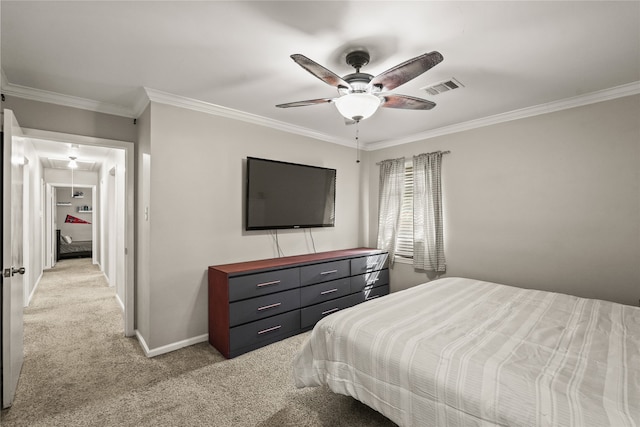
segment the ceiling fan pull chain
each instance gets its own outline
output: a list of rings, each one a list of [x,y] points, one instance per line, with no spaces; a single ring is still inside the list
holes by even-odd
[[[355,136],[356,144],[356,163],[360,163],[359,154],[359,120],[357,120],[356,123],[356,138]]]

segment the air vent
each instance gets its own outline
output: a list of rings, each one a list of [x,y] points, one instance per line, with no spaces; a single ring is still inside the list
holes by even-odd
[[[464,87],[459,81],[452,77],[451,79],[430,85],[422,88],[426,92],[431,95],[436,95],[456,89]]]

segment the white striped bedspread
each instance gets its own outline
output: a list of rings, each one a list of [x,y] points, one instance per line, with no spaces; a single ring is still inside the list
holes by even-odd
[[[373,408],[401,426],[441,427],[448,426],[596,426],[640,426],[640,308],[598,300],[585,299],[557,293],[523,289],[471,279],[444,278],[385,296],[330,315],[318,322],[294,359],[294,379],[297,387],[328,385],[333,392],[351,396]]]

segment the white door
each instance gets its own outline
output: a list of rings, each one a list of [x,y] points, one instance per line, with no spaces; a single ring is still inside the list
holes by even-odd
[[[22,132],[11,110],[4,109],[3,168],[3,212],[2,235],[3,244],[2,293],[2,407],[6,408],[12,405],[23,361],[23,276],[24,272],[23,261],[23,181],[24,145],[21,138]]]

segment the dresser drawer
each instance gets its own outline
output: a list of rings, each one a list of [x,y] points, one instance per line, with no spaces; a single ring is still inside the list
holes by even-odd
[[[229,307],[229,318],[230,326],[235,326],[257,320],[274,315],[283,313],[294,309],[298,309],[300,305],[300,289],[296,288],[288,291],[274,293],[255,298],[243,300],[231,303]]]
[[[358,293],[352,295],[357,298],[354,302],[354,305],[389,294],[389,285],[385,285],[376,287],[366,289]]]
[[[286,335],[299,330],[300,326],[300,310],[293,311],[270,317],[240,326],[234,327],[230,329],[230,344],[231,352],[242,347],[252,346],[261,342],[270,340],[275,336]]]
[[[322,318],[340,310],[351,306],[355,304],[359,301],[359,295],[352,295],[354,294],[328,301],[301,309],[301,328],[303,329],[311,327]]]
[[[315,304],[340,297],[351,293],[350,288],[350,277],[340,279],[308,286],[301,288],[300,300],[300,304],[302,307]]]
[[[310,265],[301,267],[300,270],[300,281],[302,286],[328,281],[349,276],[350,274],[350,260],[340,260],[342,261],[337,261]]]
[[[299,268],[286,269],[234,277],[229,279],[229,301],[235,301],[282,291],[289,289],[295,288],[299,286]]]
[[[357,275],[377,270],[381,270],[387,268],[389,264],[388,257],[388,253],[373,255],[357,258],[351,259],[351,275]]]
[[[351,277],[351,292],[354,293],[359,292],[367,288],[371,288],[379,286],[388,285],[389,283],[389,273],[388,269],[383,269],[383,270],[371,272]]]

